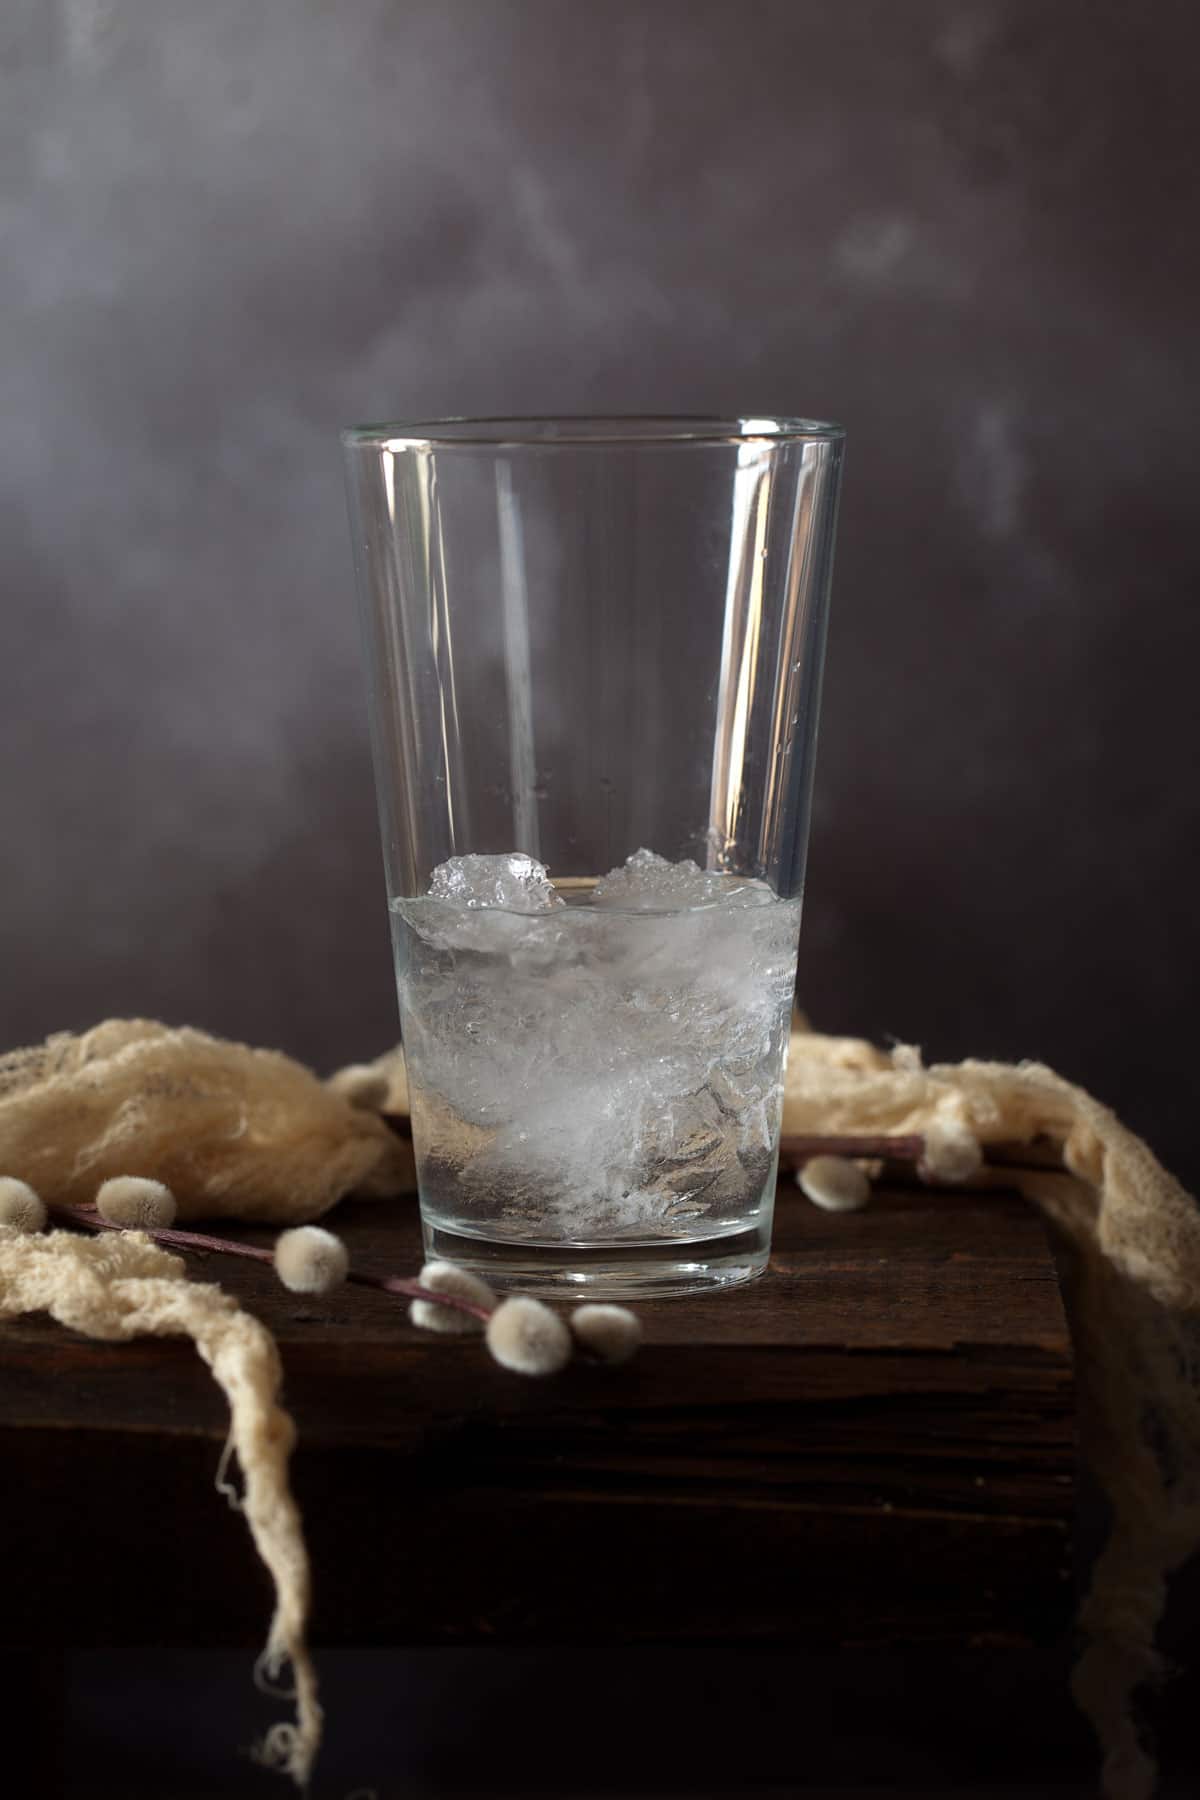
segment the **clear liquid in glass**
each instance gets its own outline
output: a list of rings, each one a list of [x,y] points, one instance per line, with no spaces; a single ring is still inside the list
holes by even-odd
[[[763,884],[640,853],[604,879],[552,887],[538,865],[521,856],[459,858],[436,872],[430,896],[392,902],[391,917],[426,1247],[498,1282],[536,1292],[661,1293],[746,1280],[764,1267],[769,1246],[786,1048],[794,986],[800,901],[781,901]]]

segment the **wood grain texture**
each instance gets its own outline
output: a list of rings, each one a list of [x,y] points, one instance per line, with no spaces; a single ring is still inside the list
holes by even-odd
[[[642,1304],[647,1345],[633,1364],[614,1370],[578,1365],[547,1381],[523,1381],[494,1366],[477,1340],[437,1340],[410,1327],[403,1305],[367,1289],[301,1301],[256,1263],[196,1258],[196,1276],[220,1280],[277,1333],[301,1440],[293,1468],[317,1571],[316,1636],[339,1642],[619,1641],[1014,1644],[1052,1641],[1069,1615],[1074,1452],[1071,1356],[1052,1258],[1038,1218],[1013,1195],[894,1190],[857,1215],[824,1215],[783,1183],[771,1269],[761,1283],[717,1297]],[[186,1342],[92,1344],[39,1317],[0,1326],[0,1450],[7,1476],[0,1514],[18,1576],[0,1631],[8,1642],[62,1641],[80,1643],[255,1641],[269,1597],[242,1525],[211,1488],[225,1417],[220,1394]],[[345,1206],[336,1218],[357,1267],[412,1274],[421,1261],[415,1207]]]

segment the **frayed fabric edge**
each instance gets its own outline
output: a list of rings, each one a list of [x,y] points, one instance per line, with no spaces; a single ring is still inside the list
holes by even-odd
[[[301,1519],[288,1483],[288,1464],[295,1437],[293,1421],[277,1402],[283,1370],[271,1334],[216,1285],[189,1282],[181,1259],[161,1249],[137,1230],[90,1240],[62,1231],[34,1237],[0,1226],[0,1317],[45,1311],[66,1326],[94,1339],[126,1341],[140,1337],[184,1335],[191,1339],[226,1396],[231,1415],[229,1439],[218,1472],[218,1487],[229,1497],[225,1474],[231,1452],[236,1454],[246,1486],[239,1503],[256,1549],[275,1585],[276,1607],[261,1665],[274,1678],[286,1662],[292,1669],[295,1719],[272,1724],[254,1753],[259,1762],[291,1776],[301,1788],[306,1788],[321,1741],[322,1719],[316,1675],[305,1639],[312,1584]]]

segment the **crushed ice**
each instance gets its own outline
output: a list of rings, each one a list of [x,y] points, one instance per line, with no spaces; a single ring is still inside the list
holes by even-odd
[[[397,949],[410,1077],[423,1120],[423,1187],[445,1213],[515,1233],[589,1239],[596,1234],[688,1233],[742,1214],[769,1178],[781,1095],[781,1061],[790,1011],[799,920],[799,902],[778,902],[766,884],[711,872],[640,850],[596,884],[586,905],[564,906],[541,864],[524,855],[455,857],[435,871],[428,897],[397,902]]]
[[[501,855],[474,854],[451,858],[434,869],[429,890],[429,898],[470,908],[498,908],[523,913],[536,913],[564,904],[549,880],[546,867],[526,854],[513,852]]]
[[[592,904],[639,911],[672,911],[695,906],[760,904],[773,898],[770,889],[762,882],[736,880],[723,873],[702,870],[692,859],[672,862],[643,847],[600,880],[592,893]]]

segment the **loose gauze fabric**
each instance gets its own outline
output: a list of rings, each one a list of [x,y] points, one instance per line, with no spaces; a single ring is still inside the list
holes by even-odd
[[[1103,1793],[1111,1800],[1148,1800],[1155,1787],[1155,1764],[1139,1740],[1131,1708],[1135,1688],[1158,1670],[1153,1643],[1169,1576],[1200,1545],[1200,1215],[1193,1200],[1109,1110],[1044,1067],[973,1062],[927,1068],[911,1047],[882,1052],[867,1043],[794,1031],[782,1110],[784,1134],[922,1134],[947,1180],[973,1169],[977,1144],[1052,1142],[1061,1149],[1063,1169],[1023,1168],[989,1172],[1042,1208],[1074,1255],[1078,1274],[1069,1291],[1085,1447],[1112,1504],[1113,1526],[1080,1616],[1086,1643],[1073,1686],[1104,1747]],[[374,1115],[352,1105],[284,1057],[142,1022],[115,1022],[0,1059],[0,1173],[30,1181],[48,1202],[88,1201],[106,1175],[146,1173],[173,1187],[183,1218],[219,1215],[292,1224],[316,1217],[346,1191],[391,1192],[411,1186],[410,1154]],[[320,1715],[303,1637],[308,1605],[308,1564],[286,1473],[293,1428],[277,1404],[279,1365],[269,1334],[215,1287],[186,1281],[182,1264],[137,1233],[96,1241],[61,1232],[34,1238],[0,1226],[0,1315],[42,1310],[91,1336],[121,1338],[173,1331],[191,1335],[231,1400],[233,1442],[246,1476],[246,1519],[276,1583],[278,1604],[266,1661],[291,1660],[296,1680],[297,1723],[275,1726],[265,1753],[303,1781],[319,1740]],[[388,1075],[387,1111],[408,1108],[402,1058],[373,1065]]]
[[[1167,1577],[1200,1547],[1200,1208],[1143,1144],[1105,1107],[1043,1066],[975,1062],[926,1068],[911,1046],[885,1053],[866,1043],[803,1031],[792,1033],[783,1110],[784,1133],[939,1133],[946,1143],[973,1135],[980,1143],[1029,1143],[1044,1137],[1060,1147],[1064,1170],[1008,1169],[991,1173],[1040,1207],[1073,1253],[1076,1274],[1067,1297],[1075,1349],[1083,1448],[1112,1505],[1112,1525],[1078,1620],[1086,1643],[1072,1680],[1076,1699],[1098,1733],[1104,1756],[1103,1791],[1109,1800],[1145,1800],[1155,1791],[1156,1765],[1139,1738],[1131,1708],[1136,1687],[1159,1672],[1153,1639],[1165,1605]]]
[[[310,1602],[310,1575],[300,1518],[288,1484],[288,1461],[296,1438],[293,1423],[277,1402],[283,1372],[271,1334],[215,1285],[189,1281],[182,1258],[166,1252],[137,1230],[90,1238],[63,1231],[31,1235],[0,1224],[0,1317],[43,1311],[90,1338],[124,1340],[151,1335],[189,1335],[225,1393],[231,1413],[229,1444],[242,1469],[245,1491],[240,1503],[256,1547],[275,1584],[276,1606],[260,1667],[270,1679],[290,1668],[296,1712],[295,1722],[280,1721],[269,1730],[257,1754],[261,1760],[306,1783],[320,1739],[321,1718],[315,1675],[304,1637]]]
[[[161,1180],[173,1191],[180,1221],[219,1217],[293,1225],[320,1217],[345,1193],[391,1195],[411,1185],[411,1150],[372,1112],[357,1108],[298,1063],[279,1053],[219,1040],[200,1032],[139,1020],[109,1020],[83,1035],[58,1034],[41,1045],[0,1056],[0,1173],[27,1181],[49,1201],[89,1205],[107,1177],[137,1175]]]

